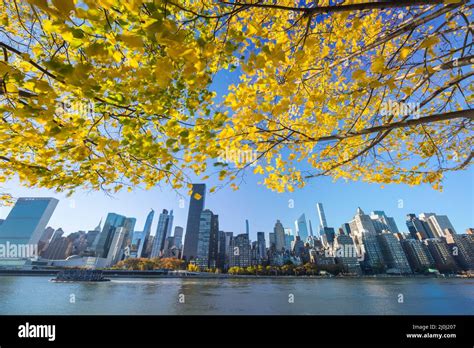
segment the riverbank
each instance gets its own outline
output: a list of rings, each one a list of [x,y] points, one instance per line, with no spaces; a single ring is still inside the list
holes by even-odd
[[[435,278],[459,278],[472,279],[472,277],[456,275],[389,275],[385,274],[377,275],[362,275],[358,276],[350,275],[340,275],[336,276],[328,275],[306,275],[302,276],[288,275],[236,275],[199,272],[177,273],[168,272],[161,270],[143,271],[133,270],[102,270],[105,277],[112,278],[168,278],[207,279],[325,279],[329,278],[338,279],[378,279],[407,278],[411,279],[416,278],[424,279]],[[51,270],[0,270],[0,276],[56,276],[62,269],[53,269]]]

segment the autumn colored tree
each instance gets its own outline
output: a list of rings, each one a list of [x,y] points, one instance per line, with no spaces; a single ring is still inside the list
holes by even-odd
[[[364,0],[279,1],[261,0],[129,0],[5,0],[0,3],[0,45],[2,52],[0,63],[0,181],[17,177],[25,185],[72,192],[79,187],[112,192],[141,185],[149,188],[164,183],[178,189],[190,184],[189,175],[214,175],[238,188],[239,179],[249,169],[262,177],[262,183],[271,189],[281,192],[304,186],[308,179],[321,176],[380,183],[430,184],[439,189],[444,172],[467,169],[473,163],[472,56],[472,1],[460,0]],[[239,83],[229,86],[221,102],[211,85],[218,73],[237,75]],[[253,155],[249,157],[222,158],[224,153]]]

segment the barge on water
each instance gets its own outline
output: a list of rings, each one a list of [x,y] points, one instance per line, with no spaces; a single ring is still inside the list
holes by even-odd
[[[61,271],[57,274],[56,278],[51,279],[50,281],[55,282],[103,282],[110,281],[110,279],[105,278],[102,271],[98,270],[91,270],[73,269],[65,270]]]

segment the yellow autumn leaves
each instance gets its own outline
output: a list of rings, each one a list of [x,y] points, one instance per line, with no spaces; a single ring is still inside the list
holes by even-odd
[[[18,176],[24,184],[66,190],[83,187],[113,191],[142,184],[148,188],[164,183],[179,188],[189,185],[189,174],[204,176],[215,174],[221,180],[234,181],[231,188],[238,189],[237,180],[248,166],[271,189],[281,192],[303,186],[309,178],[319,175],[381,183],[440,184],[443,171],[459,167],[468,157],[472,141],[472,123],[459,120],[352,136],[354,132],[390,122],[404,121],[404,115],[381,115],[380,110],[387,100],[419,103],[424,115],[463,109],[472,97],[472,89],[465,89],[464,71],[443,70],[438,67],[463,52],[464,32],[460,11],[469,18],[471,9],[461,4],[444,11],[443,5],[431,8],[393,9],[327,13],[312,16],[279,8],[240,8],[209,0],[146,1],[92,0],[21,0],[0,3],[1,20],[6,35],[0,38],[3,54],[0,64],[0,106],[3,118],[0,122],[0,181]],[[252,163],[221,163],[218,158],[224,151],[252,153]],[[432,20],[416,24],[419,16],[431,16]],[[295,1],[283,0],[278,5],[294,7]],[[302,1],[297,6],[314,6],[313,2]],[[455,153],[460,155],[443,158],[442,153]],[[58,105],[67,105],[65,113]],[[403,29],[411,20],[410,30]],[[327,0],[318,5],[330,5]]]

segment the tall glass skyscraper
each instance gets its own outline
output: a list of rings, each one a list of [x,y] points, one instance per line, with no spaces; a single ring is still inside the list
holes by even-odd
[[[8,242],[11,244],[22,244],[37,245],[41,238],[48,222],[50,219],[59,201],[54,198],[19,198],[5,220],[0,226],[0,244],[5,244]]]
[[[94,245],[94,249],[98,257],[107,258],[113,241],[116,233],[120,227],[125,228],[120,232],[123,236],[122,241],[127,241],[128,237],[134,229],[136,218],[128,218],[124,216],[117,214],[113,213],[109,213],[104,224],[102,231],[99,235],[95,240]],[[122,250],[122,244],[118,247]]]
[[[196,263],[203,268],[213,268],[217,266],[218,252],[218,234],[219,230],[218,215],[213,214],[210,210],[206,209],[201,213],[198,240],[198,246],[196,258]]]
[[[152,208],[147,217],[143,231],[135,231],[133,235],[132,243],[131,248],[131,257],[137,257],[139,258],[147,255],[144,255],[151,231],[151,226],[153,221],[154,215],[154,211]]]
[[[325,227],[327,227],[327,223],[325,213],[323,208],[323,204],[321,203],[317,203],[317,209],[320,222],[320,227],[321,229]]]
[[[206,184],[193,184],[192,193],[190,200],[190,204],[188,214],[184,246],[183,253],[183,258],[189,260],[197,256],[197,248],[199,231],[200,219],[201,214],[204,208],[205,200]],[[200,199],[197,199],[196,194],[200,196]]]
[[[266,250],[265,233],[263,232],[257,232],[257,255],[259,260],[262,260],[266,258]]]
[[[164,247],[165,241],[168,236],[171,236],[171,230],[173,222],[173,213],[172,209],[168,215],[168,210],[164,209],[163,210],[159,217],[157,228],[150,257],[154,258],[160,256],[162,251]]]
[[[295,222],[296,231],[296,235],[300,237],[300,240],[305,244],[309,236],[309,234],[306,221],[305,214],[302,214]]]

